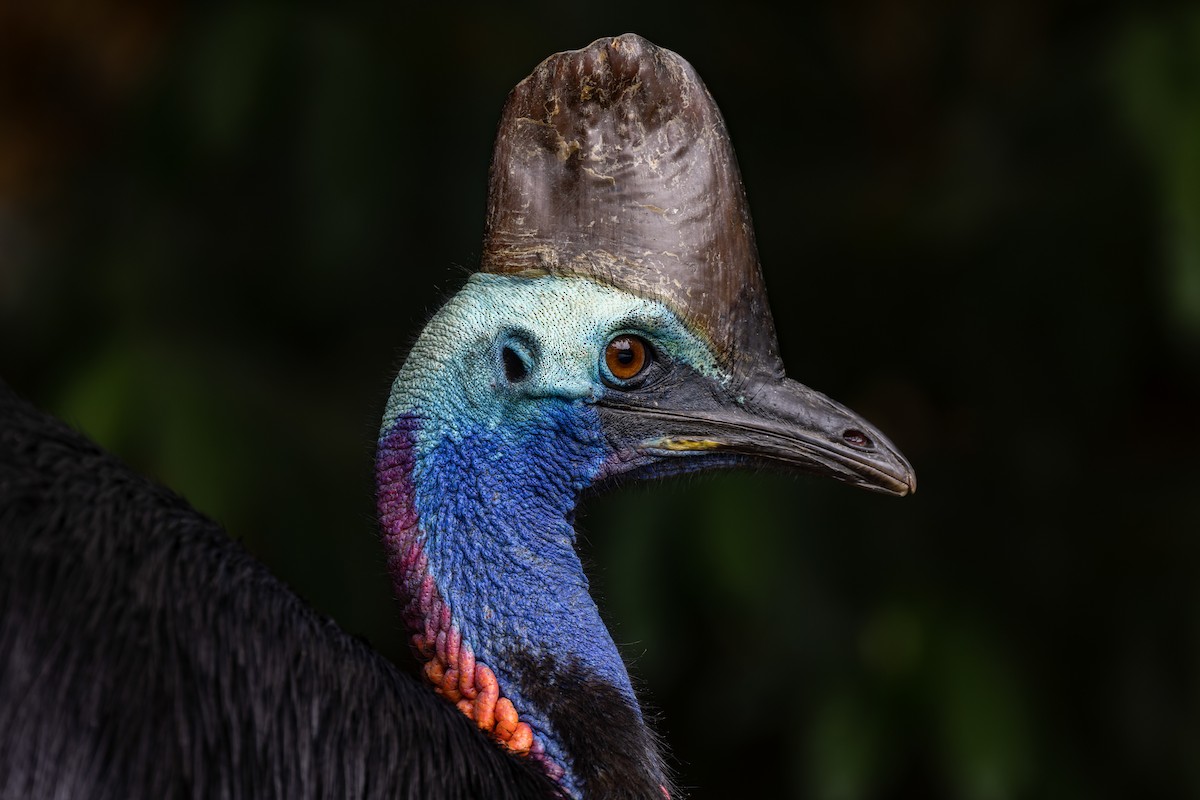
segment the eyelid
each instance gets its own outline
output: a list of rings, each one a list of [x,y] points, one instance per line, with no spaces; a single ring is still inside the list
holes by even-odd
[[[649,345],[653,354],[656,358],[665,352],[659,337],[649,333],[650,325],[641,324],[641,320],[627,320],[620,325],[613,327],[605,340],[605,346],[620,336],[633,336],[641,339]]]

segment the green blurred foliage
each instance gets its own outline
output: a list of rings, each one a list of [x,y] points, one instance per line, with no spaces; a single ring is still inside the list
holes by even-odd
[[[1171,320],[1192,347],[1200,343],[1200,147],[1196,146],[1200,139],[1200,13],[1182,14],[1164,24],[1163,20],[1142,18],[1130,26],[1118,43],[1113,66],[1119,103],[1137,137],[1158,183],[1167,253],[1162,289]]]
[[[407,664],[373,526],[371,458],[376,424],[403,347],[477,261],[492,136],[505,93],[546,54],[632,29],[692,60],[723,109],[742,163],[785,359],[793,375],[875,420],[916,464],[921,491],[899,502],[816,481],[768,475],[726,475],[631,487],[586,503],[580,541],[602,606],[692,797],[943,798],[1183,797],[1200,795],[1200,502],[1196,501],[1200,365],[1200,13],[1194,8],[987,2],[966,7],[878,0],[778,11],[753,3],[727,6],[445,5],[222,3],[164,6],[139,38],[48,34],[72,17],[48,15],[44,25],[0,26],[0,43],[25,60],[0,94],[0,375],[208,512],[311,603]],[[88,47],[128,48],[152,38],[117,90]],[[37,151],[36,172],[5,170]]]

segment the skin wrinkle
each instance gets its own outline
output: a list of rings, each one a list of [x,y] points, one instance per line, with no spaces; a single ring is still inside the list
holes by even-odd
[[[380,517],[391,558],[392,573],[396,578],[397,595],[406,603],[404,617],[415,633],[412,640],[415,651],[426,661],[424,675],[437,692],[451,702],[464,714],[514,752],[528,754],[542,763],[548,775],[556,779],[561,776],[561,769],[546,758],[542,748],[533,746],[532,730],[527,724],[519,721],[510,701],[499,696],[498,684],[494,674],[486,665],[476,663],[469,644],[463,642],[428,572],[428,562],[421,545],[413,501],[412,470],[412,435],[419,427],[413,418],[403,419],[381,442],[378,459],[380,470]]]
[[[647,338],[660,356],[725,379],[713,372],[714,356],[704,343],[663,305],[584,278],[528,278],[478,274],[434,316],[414,346],[392,389],[381,430],[379,494],[390,568],[417,651],[428,660],[426,675],[445,697],[494,734],[541,758],[570,794],[581,795],[578,769],[557,725],[567,725],[551,690],[558,669],[570,669],[568,685],[593,687],[640,731],[627,746],[636,749],[657,787],[666,785],[665,772],[640,712],[627,671],[589,593],[587,580],[574,548],[573,512],[578,498],[614,457],[593,401],[608,391],[600,378],[600,358],[608,341],[617,333],[634,332]],[[505,337],[519,337],[530,368],[520,381],[508,382],[501,353]],[[572,707],[603,718],[607,711],[579,698]],[[568,739],[576,749],[583,747],[573,727]],[[528,664],[550,672],[527,675]],[[400,523],[412,526],[404,535],[396,534]],[[475,680],[463,670],[475,664]],[[472,692],[492,698],[481,704]]]

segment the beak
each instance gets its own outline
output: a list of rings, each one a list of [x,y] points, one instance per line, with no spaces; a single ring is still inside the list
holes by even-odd
[[[830,477],[877,492],[899,496],[915,492],[916,482],[912,466],[885,436],[857,414],[804,385],[784,377],[767,374],[749,378],[733,392],[709,378],[691,372],[685,379],[652,392],[614,392],[597,401],[612,443],[624,466],[613,473],[654,465],[667,472],[746,462],[785,466]],[[671,464],[669,460],[683,458],[687,463]]]

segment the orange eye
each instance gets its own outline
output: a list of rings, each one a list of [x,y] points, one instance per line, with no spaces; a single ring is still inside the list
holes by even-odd
[[[622,335],[613,339],[607,346],[605,353],[605,363],[612,375],[619,380],[628,380],[634,378],[644,370],[651,358],[651,352],[648,344],[641,338],[629,335]]]

